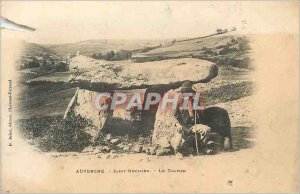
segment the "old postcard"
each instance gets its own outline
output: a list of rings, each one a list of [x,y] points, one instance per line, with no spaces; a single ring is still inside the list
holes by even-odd
[[[101,1],[1,1],[1,192],[6,193],[249,193],[299,193],[299,1]]]

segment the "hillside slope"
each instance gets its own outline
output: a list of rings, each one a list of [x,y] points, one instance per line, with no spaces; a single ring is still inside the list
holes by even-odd
[[[220,66],[224,66],[232,68],[247,69],[254,69],[251,65],[251,57],[250,38],[251,37],[227,33],[229,34],[224,34],[190,39],[177,41],[173,40],[172,44],[151,50],[147,52],[141,53],[136,53],[132,55],[131,59],[135,62],[140,62],[153,61],[178,58],[189,57],[202,59],[210,61],[216,63]]]

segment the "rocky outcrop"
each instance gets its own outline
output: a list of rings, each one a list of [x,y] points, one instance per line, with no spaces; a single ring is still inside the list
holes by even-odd
[[[173,109],[172,106],[167,106],[166,108],[162,108],[162,102],[158,105],[158,109],[156,113],[154,127],[152,138],[152,141],[153,145],[157,146],[162,149],[167,148],[171,148],[176,152],[178,151],[183,142],[183,134],[184,128],[179,122],[176,117],[177,113],[177,109]],[[165,95],[166,96],[170,97],[175,95],[177,91],[173,90],[169,90]]]
[[[113,113],[112,110],[108,109],[104,110],[98,110],[95,105],[95,98],[97,94],[96,92],[81,89],[77,89],[77,90],[74,96],[71,100],[64,115],[64,120],[66,120],[70,117],[77,117],[84,120],[88,122],[90,126],[94,126],[92,127],[84,127],[81,129],[95,139],[97,139],[99,134],[99,132],[103,131],[108,126],[111,121]],[[110,101],[109,98],[104,97],[102,100],[103,105],[110,105]]]
[[[126,110],[126,105],[119,105],[113,110],[107,110],[101,111],[96,108],[95,101],[97,93],[92,91],[81,89],[78,88],[70,102],[66,110],[63,118],[66,120],[71,117],[80,117],[80,119],[88,122],[90,127],[82,129],[83,130],[94,138],[96,138],[99,131],[104,132],[108,132],[114,135],[125,135],[146,133],[141,124],[141,111]],[[132,95],[136,93],[140,93],[143,99],[143,96],[146,90],[129,90],[123,91],[117,90],[113,92],[121,92],[127,94],[127,100],[129,100]],[[110,98],[104,98],[102,102],[104,106],[106,104],[110,108]]]
[[[176,152],[180,146],[182,142],[182,132],[183,128],[178,121],[174,115],[167,114],[158,110],[156,116],[155,124],[154,125],[154,129],[152,137],[152,144],[157,145],[162,148],[167,148],[172,147]]]

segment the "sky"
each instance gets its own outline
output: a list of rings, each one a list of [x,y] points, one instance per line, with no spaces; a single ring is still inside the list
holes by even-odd
[[[166,39],[195,37],[213,33],[218,28],[226,28],[230,29],[235,25],[241,33],[270,33],[285,32],[294,33],[298,31],[298,8],[297,1],[278,2],[238,2],[234,1],[224,2],[216,1],[212,2],[196,1],[185,2],[173,1],[149,1],[145,2],[131,1],[120,2],[114,1],[83,1],[55,1],[51,2],[43,1],[2,1],[1,12],[2,16],[14,21],[38,29],[33,32],[17,32],[28,41],[46,44],[58,44],[75,42],[92,39]]]

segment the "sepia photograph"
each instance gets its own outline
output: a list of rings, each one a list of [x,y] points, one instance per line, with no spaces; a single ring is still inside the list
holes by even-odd
[[[242,193],[248,192],[259,193],[299,193],[299,1],[125,1],[1,1],[1,192],[6,193]]]

